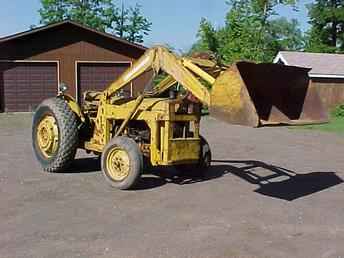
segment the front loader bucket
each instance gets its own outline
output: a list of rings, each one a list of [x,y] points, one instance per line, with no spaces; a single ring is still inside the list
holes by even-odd
[[[233,65],[216,79],[211,92],[211,97],[210,114],[229,123],[257,127],[261,125],[284,124],[296,125],[303,124],[323,123],[328,121],[328,117],[315,88],[312,84],[308,76],[309,69],[297,67],[274,64],[257,64],[245,62],[240,62]]]

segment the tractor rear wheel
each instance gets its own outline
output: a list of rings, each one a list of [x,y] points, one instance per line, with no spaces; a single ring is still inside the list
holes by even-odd
[[[45,171],[50,172],[60,172],[67,168],[73,160],[78,146],[78,120],[76,116],[63,99],[57,98],[51,98],[43,101],[37,108],[33,117],[32,134],[32,142],[35,155],[37,159]]]
[[[133,139],[126,137],[120,136],[122,137],[115,137],[109,141],[109,142],[105,147],[101,157],[101,166],[103,174],[111,186],[122,190],[126,190],[134,187],[137,183],[140,178],[142,172],[143,166],[143,157],[142,153],[137,144]]]

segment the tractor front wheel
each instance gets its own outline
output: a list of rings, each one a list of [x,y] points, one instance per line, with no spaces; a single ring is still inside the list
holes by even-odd
[[[143,166],[143,156],[137,144],[133,139],[126,137],[116,137],[110,140],[110,141],[105,147],[101,157],[101,166],[103,174],[111,186],[122,190],[126,190],[134,187],[137,183],[140,178],[142,172]]]

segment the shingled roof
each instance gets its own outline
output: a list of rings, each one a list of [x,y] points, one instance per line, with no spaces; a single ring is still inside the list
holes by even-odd
[[[344,78],[344,54],[330,54],[320,53],[298,52],[284,51],[280,51],[274,60],[274,63],[282,63],[288,65],[311,68],[309,75],[310,77],[333,78]]]

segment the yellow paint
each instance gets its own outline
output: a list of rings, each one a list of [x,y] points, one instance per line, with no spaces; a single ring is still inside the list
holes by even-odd
[[[49,158],[53,156],[56,152],[58,150],[59,142],[58,143],[59,137],[58,128],[54,117],[50,115],[47,115],[39,122],[36,133],[36,137],[38,145],[39,148],[42,154],[47,158]]]
[[[105,163],[108,174],[113,180],[117,181],[121,181],[128,177],[130,172],[130,160],[127,152],[124,150],[118,147],[114,147],[114,148],[110,150],[106,158],[106,162]]]
[[[192,71],[198,75],[206,81],[211,84],[214,84],[215,82],[215,78],[214,78],[199,67],[191,62],[191,61],[187,59],[183,59],[183,62],[184,66],[188,68]]]
[[[170,164],[182,163],[186,161],[189,163],[193,160],[196,161],[198,160],[200,151],[200,139],[198,138],[191,138],[187,139],[171,139],[169,145],[169,147],[166,161],[165,165]]]
[[[217,79],[213,86],[211,94],[211,104],[215,106],[219,106],[226,110],[239,110],[242,108],[243,104],[241,97],[241,92],[243,85],[242,81],[239,74],[235,71],[231,70],[227,70],[220,76]]]

